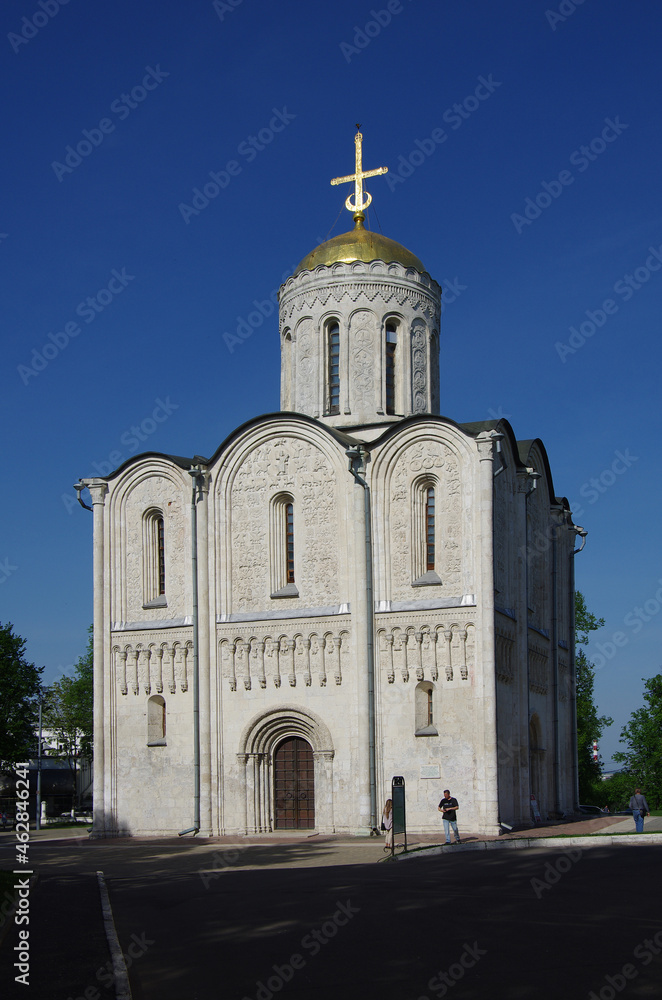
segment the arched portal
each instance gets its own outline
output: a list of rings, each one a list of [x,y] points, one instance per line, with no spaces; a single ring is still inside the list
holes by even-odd
[[[273,766],[274,780],[274,829],[314,829],[315,822],[314,769],[313,751],[309,743],[300,737],[289,737],[281,742],[275,749]]]
[[[321,718],[300,706],[284,705],[259,714],[248,723],[241,736],[237,755],[239,788],[243,787],[245,794],[240,796],[243,814],[241,825],[246,833],[268,832],[277,829],[315,829],[321,833],[334,832],[333,800],[334,796],[333,767],[334,748],[330,732]]]

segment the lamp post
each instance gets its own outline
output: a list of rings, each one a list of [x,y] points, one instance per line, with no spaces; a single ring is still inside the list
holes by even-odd
[[[42,718],[43,698],[40,696],[39,705],[39,732],[38,743],[37,766],[37,780],[36,803],[36,822],[35,826],[37,831],[41,829],[41,768],[42,746]]]

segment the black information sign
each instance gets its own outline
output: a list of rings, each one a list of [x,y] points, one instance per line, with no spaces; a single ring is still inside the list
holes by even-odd
[[[391,794],[393,806],[393,832],[392,855],[395,850],[395,836],[398,834],[404,834],[404,849],[407,850],[406,829],[405,790],[405,779],[401,776],[394,776],[392,779],[392,792]]]

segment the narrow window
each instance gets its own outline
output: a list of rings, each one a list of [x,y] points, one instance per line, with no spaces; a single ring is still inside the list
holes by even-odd
[[[286,521],[286,582],[289,584],[295,582],[294,567],[294,510],[292,502],[285,505]]]
[[[340,330],[338,322],[334,321],[329,324],[327,332],[328,342],[328,384],[329,414],[336,414],[340,412],[340,376],[339,367],[340,345]]]
[[[165,523],[162,511],[158,509],[153,509],[146,512],[143,519],[143,607],[166,607],[166,570],[165,547]]]
[[[386,325],[385,360],[385,405],[387,414],[395,414],[395,375],[396,359],[397,337],[397,325],[395,321],[388,321]]]
[[[270,592],[272,598],[298,597],[299,595],[295,582],[295,547],[294,500],[290,494],[280,494],[272,499],[270,507]]]
[[[434,685],[426,680],[417,684],[415,691],[415,735],[419,737],[434,736],[438,736],[438,730],[434,724],[433,709]]]
[[[158,595],[165,595],[165,553],[164,530],[164,520],[162,516],[158,516],[155,520],[158,572]]]
[[[425,514],[426,536],[426,571],[435,570],[435,499],[434,488],[431,487],[426,490]]]
[[[166,711],[165,700],[159,695],[151,697],[148,701],[147,709],[148,725],[148,745],[162,745],[165,743],[166,731]]]

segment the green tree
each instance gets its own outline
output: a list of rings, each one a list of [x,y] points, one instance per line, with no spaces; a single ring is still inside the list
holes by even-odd
[[[635,779],[628,771],[624,770],[613,775],[601,783],[600,794],[601,792],[601,802],[596,804],[608,804],[611,810],[615,812],[626,809],[635,787]]]
[[[594,696],[595,670],[583,649],[576,650],[575,657],[577,714],[578,776],[580,802],[591,804],[600,791],[599,784],[601,780],[601,763],[593,759],[593,740],[599,740],[605,728],[612,724],[613,720],[607,716],[599,716]],[[583,594],[577,590],[575,594],[575,641],[576,647],[589,644],[590,633],[604,626],[604,618],[598,618],[588,610]]]
[[[5,625],[0,624],[0,767],[6,770],[35,756],[37,740],[35,734],[39,700],[43,690],[40,677],[44,667],[37,668],[33,663],[28,663],[24,655],[26,640],[14,634],[12,623]]]
[[[662,673],[644,681],[644,699],[646,705],[632,713],[628,724],[622,729],[619,742],[625,744],[628,749],[614,753],[614,759],[623,763],[632,776],[635,784],[643,789],[650,805],[655,808],[659,808],[662,798]]]
[[[55,682],[46,689],[46,705],[43,726],[52,731],[61,749],[60,753],[67,758],[73,775],[75,787],[79,763],[82,758],[91,759],[93,751],[93,644],[92,625],[88,630],[88,644],[85,654],[74,664],[74,673],[72,677],[65,677]]]

